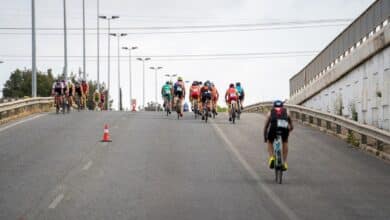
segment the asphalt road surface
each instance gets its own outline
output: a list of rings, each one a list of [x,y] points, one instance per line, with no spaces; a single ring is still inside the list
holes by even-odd
[[[188,114],[181,120],[176,120],[174,116],[167,118],[161,113],[97,112],[74,112],[69,115],[46,114],[34,116],[29,120],[0,126],[0,219],[124,219],[193,220],[219,219],[223,220],[282,219],[390,219],[390,164],[351,147],[342,141],[312,128],[297,125],[290,138],[289,169],[284,176],[284,183],[280,185],[274,182],[274,173],[267,166],[267,155],[262,136],[264,117],[258,114],[245,114],[236,125],[229,124],[224,114],[206,124]],[[112,143],[100,143],[105,123],[109,125]]]

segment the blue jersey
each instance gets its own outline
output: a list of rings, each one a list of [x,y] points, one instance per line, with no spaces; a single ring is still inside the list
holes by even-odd
[[[236,86],[236,90],[239,96],[242,96],[244,92],[243,91],[242,87],[240,86]]]

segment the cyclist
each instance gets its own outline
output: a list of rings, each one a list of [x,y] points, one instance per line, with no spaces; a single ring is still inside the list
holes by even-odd
[[[181,118],[183,115],[183,111],[182,100],[184,99],[185,95],[185,85],[182,77],[179,76],[176,83],[175,83],[173,87],[175,99],[179,99],[174,101],[179,101],[180,109],[180,114]]]
[[[269,166],[272,170],[275,165],[275,158],[273,146],[273,143],[276,137],[278,131],[280,131],[283,144],[283,159],[284,163],[282,168],[285,172],[288,168],[287,162],[288,148],[288,139],[289,133],[294,129],[293,124],[291,119],[287,111],[283,106],[283,102],[278,100],[273,103],[273,107],[269,113],[268,113],[264,129],[264,139],[266,143],[268,143],[269,162]],[[287,127],[284,125],[285,123],[278,122],[281,121],[287,122]]]
[[[164,108],[168,108],[168,113],[171,114],[171,110],[172,92],[172,87],[170,82],[168,81],[162,86],[161,93],[162,97],[164,101]]]
[[[82,94],[82,99],[81,99],[82,101],[81,102],[83,107],[86,108],[86,105],[89,93],[89,86],[87,82],[85,82],[87,81],[83,79],[81,82]]]
[[[105,92],[104,88],[102,88],[102,92],[100,94],[100,104],[99,108],[102,110],[104,110],[105,96]]]
[[[236,82],[236,89],[239,96],[241,110],[243,110],[243,104],[245,96],[245,94],[240,82]]]
[[[79,81],[76,81],[75,84],[75,92],[74,94],[78,97],[75,97],[79,100],[77,104],[77,105],[81,105],[77,107],[81,107],[82,105],[81,101],[82,103],[83,92],[80,84]]]
[[[75,93],[75,87],[71,80],[68,80],[67,86],[68,90],[67,96],[68,100],[68,103],[71,108],[73,105],[73,97]]]
[[[64,90],[64,86],[62,82],[58,79],[53,83],[52,88],[52,95],[59,98],[59,102],[61,102],[57,104],[61,104],[63,100],[62,101],[62,97]]]
[[[213,84],[215,83],[211,83],[211,87],[212,101],[212,110],[216,116],[218,114],[216,108],[217,110],[217,103],[219,98],[219,94],[217,89],[215,85]]]
[[[98,89],[96,89],[93,95],[93,100],[95,105],[94,106],[95,110],[99,110],[99,106],[101,99],[100,93]]]
[[[228,106],[229,117],[229,121],[232,121],[232,114],[231,103],[232,101],[236,101],[237,103],[238,98],[238,94],[233,83],[231,83],[225,94],[225,100]],[[235,107],[236,109],[237,105],[235,102]]]
[[[196,99],[199,103],[200,93],[200,86],[197,81],[193,81],[193,82],[190,88],[189,94],[189,98],[191,105],[192,111],[194,111],[195,101]]]
[[[210,86],[210,81],[207,80],[202,87],[200,91],[201,93],[201,105],[200,103],[202,115],[202,120],[206,119],[205,118],[204,112],[203,109],[208,108],[210,109],[210,105],[207,105],[207,101],[212,99],[211,91]]]

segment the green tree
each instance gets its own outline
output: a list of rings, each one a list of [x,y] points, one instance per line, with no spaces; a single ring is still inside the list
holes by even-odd
[[[3,96],[7,98],[20,98],[26,96],[31,96],[31,87],[32,89],[31,81],[32,71],[27,69],[23,70],[17,69],[11,73],[10,77],[4,85],[3,90]],[[37,95],[43,97],[50,96],[51,92],[51,87],[54,81],[54,79],[51,68],[49,69],[46,74],[41,72],[37,72]]]

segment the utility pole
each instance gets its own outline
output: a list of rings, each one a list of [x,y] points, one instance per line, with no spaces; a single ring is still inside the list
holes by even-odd
[[[63,14],[64,20],[64,77],[66,81],[67,79],[68,66],[67,57],[67,30],[66,13],[66,0],[63,0],[63,10],[64,16]]]
[[[83,0],[83,6],[82,4],[83,12],[83,79],[86,80],[86,48],[85,31],[85,0]]]
[[[36,97],[37,95],[37,89],[36,62],[36,36],[35,17],[35,0],[33,0],[31,1],[32,19],[32,97]]]

